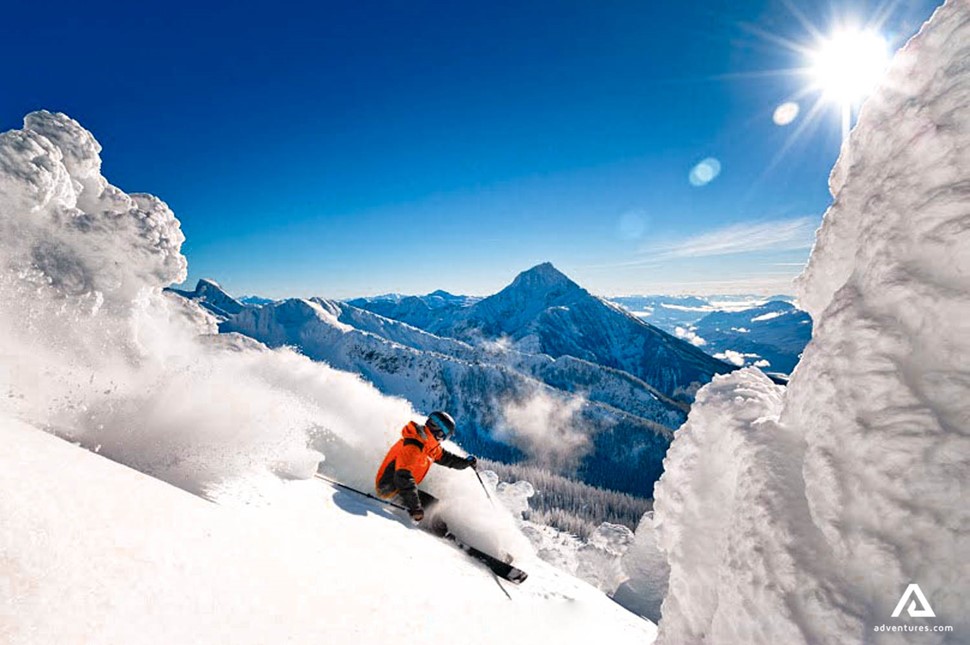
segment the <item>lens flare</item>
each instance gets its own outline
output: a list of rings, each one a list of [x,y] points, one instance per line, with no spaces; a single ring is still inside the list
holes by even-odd
[[[794,102],[785,102],[777,107],[773,114],[773,121],[776,125],[783,126],[791,124],[797,117],[800,111],[799,103]]]
[[[716,158],[708,157],[693,167],[689,174],[689,180],[692,185],[696,187],[700,187],[706,185],[715,179],[719,174],[721,170],[721,164]]]

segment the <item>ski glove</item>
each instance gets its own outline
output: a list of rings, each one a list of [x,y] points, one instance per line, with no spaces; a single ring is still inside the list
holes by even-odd
[[[424,517],[424,513],[423,509],[419,508],[409,509],[408,512],[412,520],[416,523],[420,522]]]
[[[476,457],[472,455],[465,457],[469,467],[473,468],[471,469],[476,469],[478,461]]]

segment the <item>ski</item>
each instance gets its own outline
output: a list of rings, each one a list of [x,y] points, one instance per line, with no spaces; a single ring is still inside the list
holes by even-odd
[[[529,576],[526,572],[512,565],[512,557],[508,555],[501,559],[462,542],[449,532],[442,522],[439,528],[432,525],[418,527],[437,537],[446,539],[451,541],[468,555],[484,564],[497,576],[516,584],[520,584]],[[404,506],[391,501],[382,499],[351,487],[316,472],[314,476],[333,485],[399,510],[407,510]]]
[[[495,575],[516,584],[520,584],[529,576],[526,572],[513,565],[511,556],[506,555],[504,560],[459,541],[452,533],[448,533],[443,536],[438,536],[451,541],[461,550],[471,557],[486,565]]]
[[[503,560],[455,540],[459,548],[473,558],[483,563],[497,576],[515,584],[521,584],[529,576],[526,572]]]

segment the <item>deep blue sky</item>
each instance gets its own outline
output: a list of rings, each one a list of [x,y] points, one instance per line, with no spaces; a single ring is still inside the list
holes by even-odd
[[[781,1],[749,0],[697,2],[411,2],[232,3],[6,3],[0,18],[0,131],[19,126],[24,113],[41,108],[66,112],[92,131],[103,145],[104,175],[127,192],[152,192],[168,202],[183,224],[191,280],[211,276],[235,294],[352,296],[385,292],[424,293],[441,287],[457,293],[492,293],[525,268],[548,259],[595,293],[781,291],[809,253],[806,245],[828,202],[827,176],[839,150],[837,111],[828,109],[793,138],[803,118],[783,128],[772,123],[773,110],[805,87],[804,76],[758,72],[804,66],[804,58],[765,34],[807,44],[812,39],[791,8]],[[825,31],[837,15],[870,19],[885,2],[792,2],[808,21]],[[931,15],[935,1],[897,1],[882,33],[896,46]],[[690,169],[709,156],[720,161],[721,175],[700,188],[689,182]],[[800,100],[803,117],[815,97]]]

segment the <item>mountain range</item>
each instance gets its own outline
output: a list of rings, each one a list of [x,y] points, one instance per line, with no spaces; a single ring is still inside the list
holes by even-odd
[[[311,358],[360,375],[385,393],[406,398],[417,410],[448,409],[460,420],[462,445],[471,452],[506,462],[530,461],[560,469],[570,469],[585,482],[649,498],[674,430],[684,422],[694,391],[714,375],[734,369],[680,339],[642,321],[617,305],[592,295],[547,263],[521,273],[508,287],[488,298],[472,298],[439,292],[419,297],[392,296],[344,302],[319,298],[281,300],[260,305],[244,303],[232,297],[211,280],[201,280],[194,291],[170,290],[203,306],[220,321],[220,331],[241,333],[273,347],[292,346]]]
[[[617,296],[610,301],[621,305],[637,317],[695,345],[710,355],[738,366],[755,365],[773,377],[787,377],[795,367],[812,334],[812,321],[808,313],[797,308],[790,296],[778,295],[763,297],[751,295],[733,296],[653,296]]]
[[[478,345],[484,342],[506,343],[523,353],[548,355],[554,358],[570,356],[626,372],[644,381],[669,396],[688,403],[697,385],[707,382],[713,374],[730,371],[730,367],[691,345],[639,319],[615,304],[592,295],[547,262],[518,275],[510,285],[496,294],[474,302],[456,300],[437,309],[434,316],[412,315],[416,308],[409,303],[394,309],[365,300],[355,300],[350,303],[414,325],[436,335],[460,339]]]
[[[689,328],[697,342],[703,341],[702,348],[715,356],[724,358],[737,365],[756,365],[767,373],[790,374],[797,364],[802,352],[812,336],[812,320],[808,313],[798,309],[790,302],[771,300],[756,307],[739,311],[716,311],[706,315]]]

